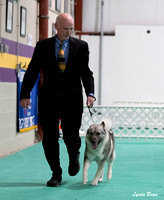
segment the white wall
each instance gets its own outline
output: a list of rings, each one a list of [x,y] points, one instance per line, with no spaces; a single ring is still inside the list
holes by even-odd
[[[18,1],[18,4],[15,0],[13,6],[14,6],[13,15],[13,29],[12,33],[10,33],[6,32],[6,9],[6,0],[0,0],[0,11],[2,11],[0,14],[0,21],[1,19],[0,28],[0,36],[7,39],[14,41],[18,41],[23,44],[27,45],[28,43],[28,35],[29,33],[32,37],[32,46],[35,46],[38,32],[37,29],[38,29],[37,22],[38,18],[37,7],[37,1],[31,0],[24,0]],[[26,34],[26,36],[25,37],[21,37],[20,34],[20,7],[23,6],[27,9]]]
[[[162,0],[104,0],[104,31],[109,32],[114,32],[117,25],[140,25],[159,26],[164,25],[164,1]],[[91,32],[100,31],[100,27],[101,7],[101,0],[83,0],[83,19],[82,30],[87,32]]]
[[[164,31],[164,27],[132,26],[116,26],[116,36],[104,36],[103,43],[103,62],[102,66],[103,70],[102,77],[102,105],[111,105],[116,101],[149,102],[164,102],[164,81],[163,77],[164,71]],[[98,79],[99,57],[99,36],[83,36],[82,39],[87,41],[89,44],[91,54],[90,55],[90,65],[91,69],[95,72],[96,86],[96,97],[98,90]],[[150,30],[150,34],[147,33],[147,30]]]
[[[13,152],[17,151],[30,145],[34,143],[34,135],[35,131],[33,130],[27,132],[21,133],[16,133],[17,117],[16,111],[17,109],[17,101],[16,97],[17,89],[17,84],[15,83],[9,83],[5,82],[7,83],[0,83],[0,157],[3,156],[7,155]]]
[[[34,143],[35,130],[30,131],[23,133],[17,133],[17,82],[0,82],[0,157],[4,156],[28,146]],[[35,46],[37,37],[37,27],[38,29],[37,22],[38,17],[37,10],[37,1],[33,0],[28,0],[30,1],[25,0],[17,1],[19,2],[14,1],[13,20],[13,29],[12,33],[7,33],[5,28],[6,24],[6,0],[0,0],[0,37],[10,40],[13,42],[17,42],[17,41],[21,44],[28,45],[28,34],[32,35],[32,46]],[[26,59],[28,58],[24,57],[20,58],[17,54],[18,53],[16,47],[10,43],[9,50],[12,49],[12,56],[14,57],[12,61],[10,59],[10,65],[8,65],[8,61],[11,57],[10,58],[10,53],[6,54],[0,53],[0,68],[8,68],[8,70],[12,70],[16,68],[17,58],[22,59],[22,58]],[[27,16],[26,37],[20,37],[20,9],[21,5],[27,8]],[[5,72],[4,77],[7,76]],[[28,53],[27,51],[23,54]],[[9,77],[10,79],[10,72]],[[19,59],[18,62],[19,64]]]

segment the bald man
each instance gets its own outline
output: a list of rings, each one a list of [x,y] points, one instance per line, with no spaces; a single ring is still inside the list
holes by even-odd
[[[41,71],[43,75],[43,85],[39,94],[38,108],[39,112],[39,119],[43,132],[43,140],[42,142],[46,158],[52,171],[52,178],[47,182],[47,186],[58,187],[62,181],[62,169],[60,165],[59,142],[58,144],[59,136],[59,119],[61,119],[61,124],[64,142],[66,144],[69,160],[68,172],[70,176],[74,176],[80,171],[79,154],[80,156],[81,139],[79,136],[79,131],[81,123],[83,108],[83,103],[82,84],[83,84],[87,98],[86,105],[89,107],[93,105],[94,101],[94,81],[93,74],[88,65],[89,57],[89,53],[88,44],[85,42],[72,37],[71,34],[74,26],[74,22],[72,16],[66,13],[62,13],[57,17],[55,25],[57,32],[56,36],[37,42],[34,53],[23,80],[20,98],[20,105],[27,110],[30,105],[30,93],[35,83],[39,73]],[[62,55],[58,55],[62,49]]]

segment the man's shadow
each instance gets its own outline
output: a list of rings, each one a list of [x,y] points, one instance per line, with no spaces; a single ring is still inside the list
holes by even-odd
[[[5,188],[10,187],[8,188],[13,187],[38,187],[45,186],[45,184],[41,183],[36,183],[22,182],[7,182],[5,183],[0,183],[0,188]]]

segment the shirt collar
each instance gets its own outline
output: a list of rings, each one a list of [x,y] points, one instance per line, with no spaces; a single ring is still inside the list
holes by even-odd
[[[63,41],[63,46],[67,47],[69,41],[69,37],[67,40]],[[57,43],[58,47],[61,42],[57,37],[58,36],[55,36]]]

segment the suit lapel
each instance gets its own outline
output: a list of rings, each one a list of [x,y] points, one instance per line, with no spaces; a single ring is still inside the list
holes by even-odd
[[[71,37],[69,39],[69,52],[67,61],[66,66],[66,68],[65,72],[67,72],[67,69],[68,71],[71,65],[71,62],[73,54],[73,49],[72,51],[73,45],[73,43]]]
[[[55,52],[55,37],[53,37],[51,42],[50,43],[50,53],[49,53],[51,60],[53,63],[58,61],[56,61]]]
[[[55,56],[56,52],[55,47],[55,41],[56,43],[55,35],[52,39],[52,41],[50,43],[50,57],[53,69],[54,68],[56,68],[56,71],[59,73],[61,73],[60,68],[59,70],[56,58],[56,54]]]

